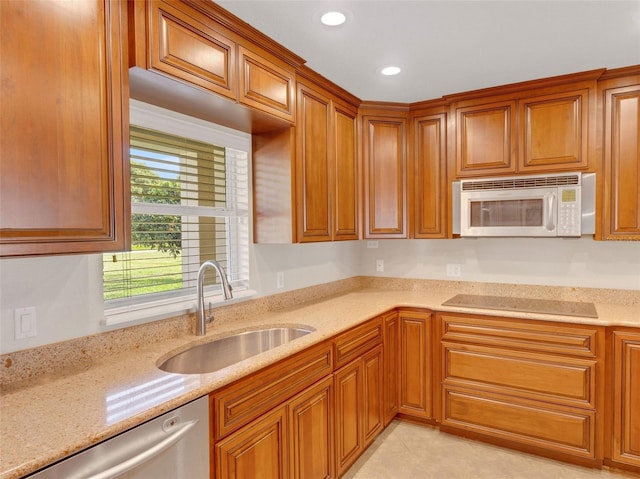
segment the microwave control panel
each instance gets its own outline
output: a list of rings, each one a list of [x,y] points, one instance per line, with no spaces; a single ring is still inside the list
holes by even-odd
[[[558,190],[558,203],[557,236],[581,236],[581,215],[580,192],[580,188],[572,187],[560,187]]]

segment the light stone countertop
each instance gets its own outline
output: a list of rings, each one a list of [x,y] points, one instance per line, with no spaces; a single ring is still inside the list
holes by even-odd
[[[107,354],[58,374],[40,376],[5,387],[0,400],[0,479],[18,478],[222,387],[250,373],[396,307],[414,307],[442,311],[451,311],[607,326],[611,325],[640,327],[640,305],[636,302],[639,295],[632,292],[633,302],[622,304],[604,302],[608,298],[599,296],[601,289],[587,294],[593,296],[598,314],[598,319],[516,312],[497,311],[441,306],[443,302],[460,292],[459,283],[452,282],[445,287],[430,288],[412,287],[410,291],[361,287],[347,292],[279,309],[230,320],[223,318],[208,326],[208,332],[205,338],[187,334],[143,344],[111,355]],[[193,344],[202,343],[240,331],[282,325],[311,325],[316,331],[289,343],[214,373],[182,375],[163,372],[156,367],[161,361]],[[516,288],[507,292],[513,296],[522,292]],[[151,395],[144,392],[153,388]],[[501,293],[494,288],[491,293]]]

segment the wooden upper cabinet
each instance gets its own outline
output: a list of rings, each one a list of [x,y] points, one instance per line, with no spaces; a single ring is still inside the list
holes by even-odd
[[[364,115],[362,121],[364,161],[364,204],[365,238],[407,238],[407,121],[406,114],[395,116],[390,115]]]
[[[519,170],[524,171],[538,171],[565,170],[569,169],[582,170],[588,167],[589,89],[553,94],[540,97],[526,98],[519,101],[519,114],[522,127],[519,156]]]
[[[596,80],[605,70],[600,69],[580,73],[554,77],[453,95],[445,97],[452,103],[451,114],[455,116],[455,177],[487,176],[511,174],[543,173],[559,171],[595,171],[596,115]]]
[[[295,72],[303,60],[213,2],[198,0],[143,0],[127,2],[129,14],[129,43],[131,50],[129,61],[131,81],[133,98],[243,131],[264,133],[293,124],[295,116]]]
[[[636,71],[635,75],[603,81],[600,86],[602,93],[599,98],[602,102],[604,139],[603,152],[603,238],[627,240],[632,239],[640,239],[640,72]]]
[[[238,98],[240,102],[293,123],[295,115],[295,71],[292,67],[270,56],[265,52],[258,53],[240,45],[239,50],[239,81]]]
[[[0,172],[0,256],[116,251],[126,248],[128,235],[128,84],[126,71],[124,36],[119,3],[108,1],[36,0],[23,2],[0,2],[0,55],[2,59],[0,105]]]
[[[298,80],[297,95],[296,156],[296,178],[298,242],[310,242],[359,239],[359,228],[358,195],[359,173],[357,158],[357,108],[341,100],[321,86],[309,81]]]
[[[335,187],[333,193],[334,202],[333,207],[334,218],[333,227],[333,240],[356,240],[360,238],[360,217],[358,200],[360,179],[357,149],[357,111],[354,106],[338,102],[334,100],[332,105],[334,142],[334,167]]]
[[[298,204],[300,205],[298,215],[299,238],[301,242],[316,241],[330,241],[332,228],[332,210],[331,193],[333,186],[332,176],[334,175],[330,143],[333,138],[331,131],[331,101],[329,97],[300,83],[298,83],[298,115],[296,152]]]
[[[149,1],[148,55],[148,64],[150,68],[232,99],[236,99],[236,44],[224,27],[215,24],[210,18],[184,4],[159,0]]]
[[[516,101],[497,101],[490,103],[485,103],[457,108],[456,113],[456,163],[458,176],[477,176],[489,174],[512,173],[516,171],[517,132],[516,123]]]
[[[411,156],[413,160],[411,183],[410,205],[412,210],[411,221],[412,238],[445,238],[447,234],[446,224],[447,200],[446,173],[447,169],[446,142],[447,117],[446,113],[416,116],[412,121],[412,145]]]

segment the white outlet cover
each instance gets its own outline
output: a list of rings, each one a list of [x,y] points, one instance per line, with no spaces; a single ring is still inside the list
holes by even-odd
[[[22,339],[30,337],[35,337],[37,334],[36,311],[36,307],[28,307],[24,308],[16,308],[14,311],[15,339]]]

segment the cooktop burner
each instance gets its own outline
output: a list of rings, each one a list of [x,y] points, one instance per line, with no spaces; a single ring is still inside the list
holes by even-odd
[[[559,300],[548,300],[514,297],[508,297],[464,294],[459,294],[442,303],[443,306],[452,306],[485,309],[515,311],[546,314],[598,318],[597,312],[593,303],[567,301]]]

